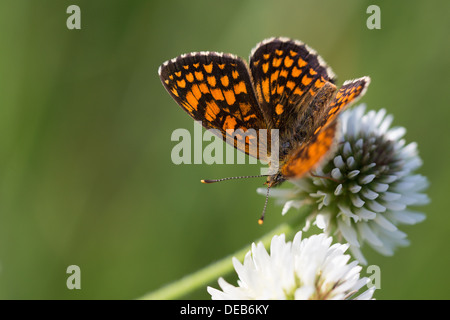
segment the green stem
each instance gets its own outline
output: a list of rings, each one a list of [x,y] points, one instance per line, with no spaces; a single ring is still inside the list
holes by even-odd
[[[247,246],[242,249],[228,256],[176,281],[175,281],[164,286],[139,298],[141,300],[165,300],[178,299],[199,288],[227,274],[233,270],[232,257],[236,257],[239,261],[243,261],[246,254],[249,250],[249,246]],[[286,235],[286,239],[290,239],[293,234],[300,230],[298,221],[296,222],[284,223],[254,242],[262,242],[266,248],[270,245],[271,240],[274,235],[278,235],[283,233]],[[303,221],[307,214],[301,214],[301,220]]]

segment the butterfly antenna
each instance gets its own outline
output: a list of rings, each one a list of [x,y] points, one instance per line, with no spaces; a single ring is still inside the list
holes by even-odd
[[[256,175],[252,176],[246,176],[230,177],[218,179],[210,180],[206,179],[202,179],[201,182],[205,184],[209,184],[223,181],[236,179],[253,178],[257,178],[266,176],[268,175]]]
[[[246,176],[232,177],[217,179],[212,180],[204,179],[201,180],[202,183],[209,184],[228,180],[237,179],[252,178],[256,178],[268,176],[269,175],[254,175],[252,176]],[[264,206],[262,214],[258,221],[258,224],[262,225],[264,221],[265,213],[268,201],[269,194],[270,188],[270,184],[267,188],[267,192]]]
[[[267,189],[266,197],[264,206],[261,217],[259,218],[258,223],[258,224],[262,225],[264,221],[265,214],[268,201],[269,194],[270,188],[270,186],[268,186]]]

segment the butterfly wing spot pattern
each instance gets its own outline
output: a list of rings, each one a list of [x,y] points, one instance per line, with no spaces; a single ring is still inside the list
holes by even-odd
[[[270,38],[259,43],[251,52],[249,64],[235,55],[215,52],[197,52],[184,54],[163,63],[158,70],[163,85],[175,101],[194,119],[201,122],[206,129],[219,129],[222,139],[248,155],[263,160],[261,155],[270,150],[269,143],[260,146],[259,129],[279,129],[279,155],[280,167],[277,173],[266,177],[268,190],[288,179],[298,179],[320,166],[333,147],[337,128],[336,118],[340,112],[364,95],[371,80],[367,77],[346,81],[338,90],[335,84],[335,76],[332,70],[315,51],[302,42],[286,38]],[[252,134],[242,135],[235,134],[232,142],[227,137],[227,131],[240,129],[243,133],[253,128]],[[228,179],[204,180],[209,183]],[[260,224],[264,217],[264,209]]]
[[[227,141],[227,130],[240,130],[246,131],[252,128],[256,130],[267,128],[253,90],[252,85],[246,64],[243,60],[233,55],[211,52],[198,52],[186,54],[166,62],[159,68],[159,73],[164,86],[178,104],[195,120],[202,121],[202,125],[208,129],[216,129],[220,130],[223,140]],[[257,157],[257,147],[252,145],[260,140],[258,136],[245,136],[240,141],[237,134],[233,146],[253,157]]]

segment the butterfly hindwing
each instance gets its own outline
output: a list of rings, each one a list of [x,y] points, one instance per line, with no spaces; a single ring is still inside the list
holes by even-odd
[[[304,144],[301,144],[291,150],[287,157],[287,160],[281,171],[283,175],[288,178],[299,178],[308,172],[318,167],[323,161],[332,148],[335,137],[338,122],[336,120],[337,115],[352,103],[353,103],[365,93],[370,82],[370,77],[363,77],[358,79],[346,81],[333,97],[324,98],[327,103],[319,107],[317,113],[311,117],[314,131],[311,136],[307,137]],[[307,126],[305,122],[299,130]],[[301,139],[297,136],[296,141]]]
[[[226,142],[232,129],[237,132],[234,136],[234,146],[252,156],[258,157],[258,151],[257,146],[259,129],[263,129],[267,127],[256,99],[247,65],[243,60],[233,55],[211,52],[200,52],[183,55],[166,62],[160,67],[159,72],[161,80],[166,89],[181,107],[193,118],[202,122],[203,126],[208,129],[218,129]],[[242,132],[247,133],[242,136]]]
[[[319,90],[328,82],[334,83],[334,74],[317,53],[306,45],[298,41],[282,38],[271,38],[260,43],[254,48],[250,56],[250,68],[253,78],[257,98],[267,122],[271,127],[280,129],[280,136],[286,130],[291,129],[298,117],[303,113]]]
[[[296,179],[300,178],[312,170],[318,167],[326,158],[332,148],[335,141],[335,138],[337,126],[337,122],[335,121],[315,135],[307,142],[298,148],[291,150],[288,160],[282,167],[281,170],[282,175],[287,179]]]

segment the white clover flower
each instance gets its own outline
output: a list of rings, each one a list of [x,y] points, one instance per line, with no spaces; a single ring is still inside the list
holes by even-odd
[[[349,244],[331,244],[333,239],[324,234],[314,235],[302,240],[302,233],[298,232],[292,242],[285,242],[285,235],[275,236],[271,239],[270,256],[261,242],[257,244],[253,243],[251,250],[246,254],[243,265],[234,257],[233,264],[239,278],[237,287],[233,286],[220,277],[218,281],[222,291],[211,287],[206,288],[213,300],[245,299],[273,299],[277,300],[292,299],[300,300],[309,299],[332,299],[336,300],[349,299],[361,299],[368,300],[372,298],[375,288],[366,289],[359,296],[353,297],[369,282],[369,278],[360,278],[361,266],[355,261],[348,263],[351,256],[344,254]]]
[[[280,189],[271,194],[284,204],[283,215],[292,207],[298,208],[305,204],[314,204],[315,211],[307,218],[306,231],[312,222],[328,234],[336,234],[340,241],[343,237],[350,245],[351,252],[362,264],[368,264],[361,251],[361,247],[366,243],[383,255],[393,255],[395,247],[408,245],[407,235],[396,228],[400,224],[415,224],[425,219],[425,214],[409,210],[409,206],[417,206],[427,204],[429,200],[426,194],[422,193],[428,186],[427,178],[414,172],[423,164],[418,155],[416,143],[406,144],[402,138],[406,131],[403,127],[390,128],[393,119],[392,115],[387,115],[385,110],[365,112],[365,105],[361,105],[353,109],[344,111],[340,118],[340,134],[334,155],[317,171],[315,175],[332,178],[307,177],[293,182],[295,186],[290,189]],[[258,192],[265,195],[267,189],[258,189]]]

